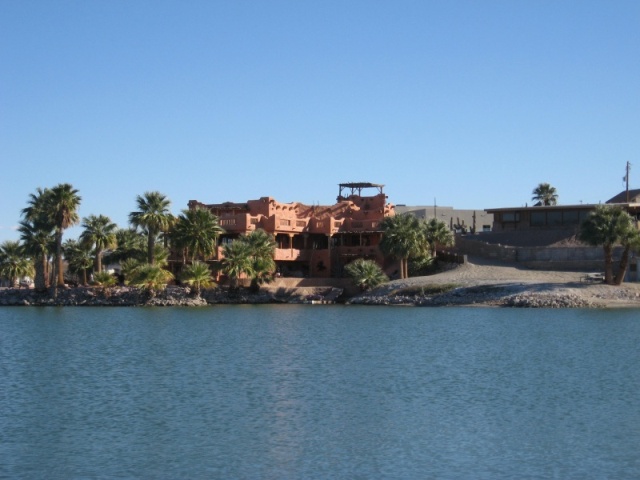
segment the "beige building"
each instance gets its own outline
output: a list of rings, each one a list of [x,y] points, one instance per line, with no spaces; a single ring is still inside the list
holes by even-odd
[[[428,220],[432,218],[436,218],[448,225],[451,230],[457,233],[473,233],[491,231],[493,220],[493,215],[484,210],[467,210],[457,209],[447,206],[410,206],[398,204],[395,209],[396,213],[409,213],[423,220]]]

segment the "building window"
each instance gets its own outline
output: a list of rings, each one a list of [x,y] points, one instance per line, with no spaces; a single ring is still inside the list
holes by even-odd
[[[291,223],[289,219],[281,219],[279,223],[280,223],[280,226],[290,226]]]
[[[533,226],[544,226],[546,223],[546,213],[544,212],[531,212],[530,217],[530,225]]]
[[[296,223],[296,227],[304,227],[306,226],[306,222],[302,220],[297,220]]]
[[[552,226],[557,226],[562,225],[562,212],[560,211],[549,211],[547,214],[547,225]]]
[[[579,222],[579,212],[575,210],[571,210],[569,211],[565,211],[563,214],[563,224],[566,225],[577,225]]]
[[[502,221],[505,222],[519,222],[520,220],[520,213],[518,212],[506,212],[502,214]]]
[[[257,225],[258,223],[258,218],[256,217],[251,217],[250,219],[250,223],[253,225]]]
[[[231,226],[236,225],[236,219],[234,218],[232,219],[221,219],[220,221],[220,225],[223,226]]]
[[[579,223],[581,223],[585,221],[588,217],[590,215],[591,211],[585,210],[581,210],[579,213]]]

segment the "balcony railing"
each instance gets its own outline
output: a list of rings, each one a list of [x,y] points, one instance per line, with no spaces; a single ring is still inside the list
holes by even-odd
[[[334,251],[339,254],[348,255],[360,255],[364,256],[379,255],[379,249],[374,246],[334,246]]]

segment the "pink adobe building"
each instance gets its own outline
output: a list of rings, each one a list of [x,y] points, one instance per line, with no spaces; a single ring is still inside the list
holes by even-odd
[[[207,208],[217,216],[225,232],[220,238],[217,258],[222,258],[222,246],[240,236],[257,229],[262,229],[274,236],[276,241],[275,259],[278,271],[282,276],[301,277],[337,277],[342,276],[344,266],[358,257],[375,260],[390,276],[397,272],[398,265],[396,261],[385,258],[378,247],[382,234],[379,224],[385,216],[394,215],[394,206],[387,203],[387,197],[383,191],[384,185],[363,182],[339,184],[339,193],[336,204],[329,206],[306,205],[298,202],[282,203],[268,196],[242,203],[205,204],[195,200],[189,201],[188,209]],[[361,195],[364,189],[374,189],[377,193],[370,196]]]

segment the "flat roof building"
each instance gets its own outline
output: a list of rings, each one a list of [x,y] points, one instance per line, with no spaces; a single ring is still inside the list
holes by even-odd
[[[384,185],[365,182],[339,184],[339,193],[335,204],[330,206],[308,205],[298,202],[282,203],[271,197],[265,197],[240,203],[228,202],[217,204],[206,204],[196,200],[189,201],[188,209],[207,208],[219,218],[220,226],[226,231],[219,238],[218,258],[222,258],[222,247],[242,235],[260,228],[273,235],[277,245],[274,258],[279,272],[282,276],[342,277],[344,266],[357,258],[373,259],[390,275],[395,274],[398,267],[397,261],[385,258],[379,248],[382,232],[379,224],[384,217],[394,215],[395,207],[389,204],[383,190]],[[378,192],[370,196],[362,195],[363,190],[374,189]]]
[[[599,204],[579,204],[575,205],[541,205],[503,208],[487,209],[488,213],[493,215],[493,222],[492,235],[482,237],[486,240],[508,245],[544,246],[575,239],[582,223],[595,208]],[[630,190],[628,194],[624,191],[608,200],[606,204],[620,206],[632,216],[637,222],[640,217],[640,190]],[[630,199],[627,203],[626,198]]]

